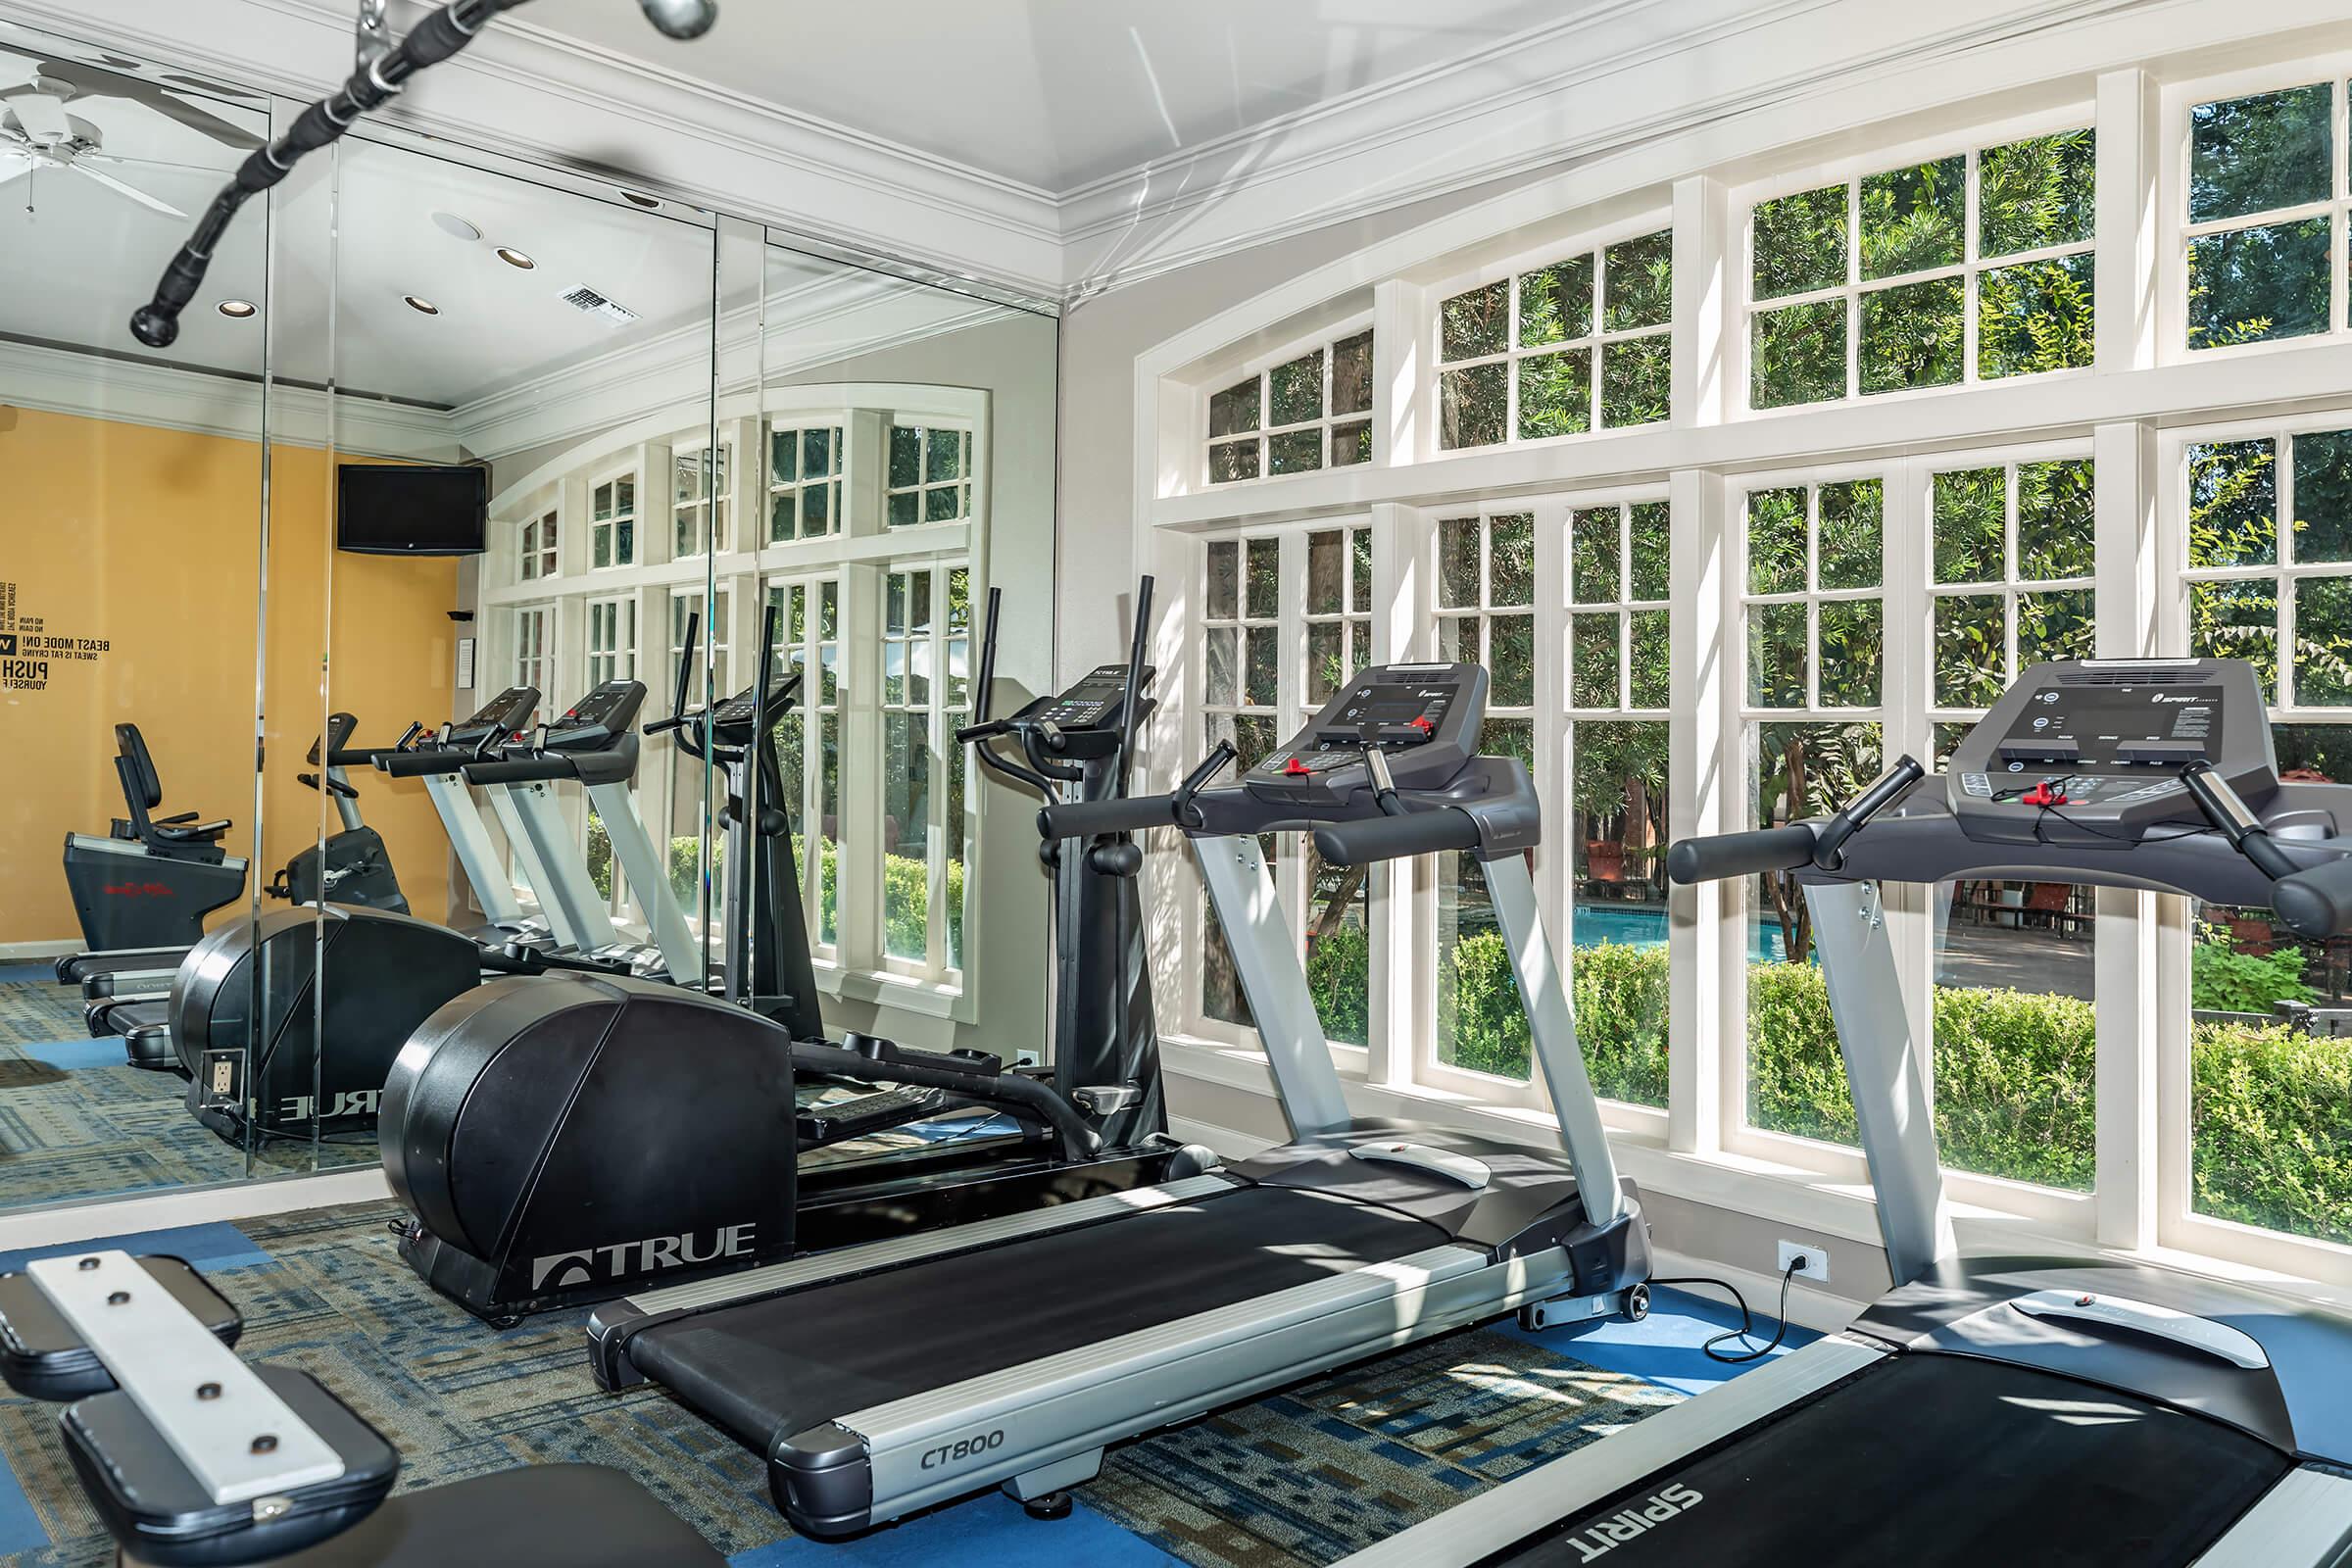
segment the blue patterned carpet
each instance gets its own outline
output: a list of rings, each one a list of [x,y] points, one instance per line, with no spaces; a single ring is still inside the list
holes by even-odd
[[[246,1354],[302,1368],[320,1378],[391,1438],[405,1454],[404,1489],[527,1464],[580,1459],[629,1470],[744,1568],[827,1564],[848,1568],[955,1562],[958,1567],[1316,1568],[1555,1455],[1620,1429],[1722,1377],[1695,1349],[1723,1315],[1670,1292],[1648,1322],[1529,1335],[1507,1325],[1465,1331],[1116,1448],[1071,1521],[1041,1525],[993,1493],[836,1546],[793,1540],[768,1502],[760,1464],[654,1389],[608,1396],[593,1385],[581,1348],[582,1312],[552,1316],[496,1334],[426,1290],[398,1260],[386,1225],[395,1207],[381,1202],[165,1232],[112,1244],[182,1255],[214,1277],[247,1316]],[[99,1568],[111,1553],[58,1448],[56,1408],[15,1398],[0,1401],[0,1568]],[[21,1267],[23,1254],[0,1254],[0,1268]]]

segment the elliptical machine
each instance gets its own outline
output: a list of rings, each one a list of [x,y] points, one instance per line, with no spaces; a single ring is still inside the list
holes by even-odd
[[[799,694],[801,675],[774,670],[776,609],[769,607],[757,683],[715,708],[650,726],[728,768],[726,957],[721,995],[586,974],[498,980],[455,1000],[420,1026],[386,1083],[379,1135],[387,1180],[414,1217],[397,1226],[402,1255],[436,1288],[492,1324],[812,1251],[1124,1191],[1206,1169],[1215,1156],[1166,1137],[1155,1033],[1081,1035],[1086,1019],[1119,1017],[1079,998],[1057,1019],[1057,1039],[1082,1040],[1049,1070],[1007,1070],[1002,1057],[979,1050],[920,1051],[854,1032],[835,1045],[822,1039],[773,727]],[[1132,659],[1115,682],[1100,671],[974,737],[1018,736],[1039,761],[1077,757],[1080,776],[1045,787],[1113,788],[1146,700],[1142,614]],[[1080,912],[1103,892],[1132,894],[1132,877],[1085,869],[1074,856],[1057,930],[1115,928],[1140,943],[1140,918]],[[844,1105],[800,1107],[798,1089],[814,1077],[886,1089]],[[914,1132],[882,1148],[844,1144],[882,1127]],[[919,1136],[943,1116],[963,1118],[946,1138]],[[1073,991],[1086,983],[1085,958],[1067,969]],[[1086,954],[1113,952],[1090,935]]]

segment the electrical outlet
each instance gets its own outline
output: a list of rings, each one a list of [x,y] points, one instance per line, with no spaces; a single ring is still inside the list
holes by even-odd
[[[1826,1249],[1815,1245],[1795,1243],[1785,1239],[1778,1243],[1778,1271],[1785,1276],[1788,1274],[1792,1260],[1802,1256],[1802,1265],[1795,1270],[1795,1277],[1826,1284],[1831,1280],[1830,1261]]]

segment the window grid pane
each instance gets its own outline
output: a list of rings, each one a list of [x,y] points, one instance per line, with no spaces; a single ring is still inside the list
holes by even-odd
[[[1284,355],[1280,361],[1206,394],[1205,473],[1210,486],[1369,463],[1373,454],[1373,331],[1368,325]]]

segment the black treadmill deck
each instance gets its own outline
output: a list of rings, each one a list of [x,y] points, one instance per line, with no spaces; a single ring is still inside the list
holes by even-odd
[[[1750,1429],[1484,1561],[1483,1568],[1636,1568],[1642,1564],[1800,1565],[1809,1568],[1977,1568],[2003,1562],[2041,1568],[2153,1567],[2190,1563],[2292,1467],[2290,1457],[2231,1427],[2038,1371],[1955,1355],[1903,1354],[1865,1370],[1775,1419]]]
[[[983,1249],[656,1324],[629,1338],[626,1355],[639,1369],[757,1451],[826,1420],[1444,1244],[1449,1239],[1438,1228],[1386,1209],[1292,1189],[1245,1187],[1198,1200],[1030,1238],[1013,1250]],[[909,1298],[928,1305],[921,1314],[906,1311]]]

